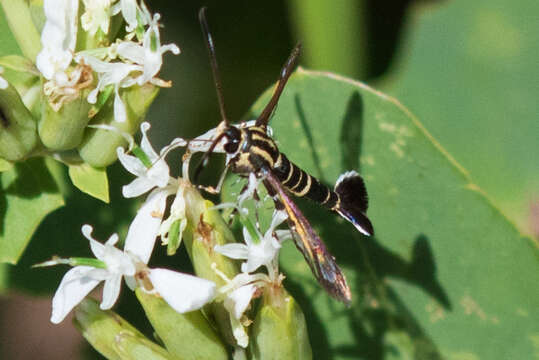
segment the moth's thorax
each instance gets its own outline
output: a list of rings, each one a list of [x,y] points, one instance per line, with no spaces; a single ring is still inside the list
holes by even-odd
[[[235,173],[246,176],[252,173],[258,174],[262,168],[273,169],[275,163],[278,159],[279,155],[279,151],[275,143],[266,132],[265,128],[256,126],[252,126],[244,128],[240,128],[240,139],[236,139],[239,144],[235,152],[230,154],[230,158],[229,162],[231,170]],[[234,139],[228,139],[229,142]]]

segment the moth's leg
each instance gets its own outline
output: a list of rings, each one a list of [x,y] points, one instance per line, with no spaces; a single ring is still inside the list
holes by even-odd
[[[218,194],[221,192],[228,169],[228,166],[226,166],[222,174],[216,187],[211,186],[197,185],[198,188],[212,194]]]

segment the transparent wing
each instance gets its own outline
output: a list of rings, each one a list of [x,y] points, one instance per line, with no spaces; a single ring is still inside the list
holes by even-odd
[[[297,235],[294,237],[296,246],[303,255],[317,280],[332,297],[345,303],[349,304],[351,300],[351,292],[344,275],[336,263],[334,258],[329,252],[320,238],[297,206],[288,195],[286,191],[277,178],[272,172],[266,169],[263,172],[265,176],[264,182],[269,194],[273,196],[275,201],[286,210],[289,216],[289,223]]]

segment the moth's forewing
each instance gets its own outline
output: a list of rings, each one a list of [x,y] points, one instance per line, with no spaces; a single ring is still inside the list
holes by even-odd
[[[329,252],[320,238],[297,206],[288,195],[286,191],[277,178],[270,170],[264,171],[265,179],[264,183],[270,193],[277,194],[289,217],[289,221],[298,236],[294,236],[296,245],[303,255],[310,267],[317,280],[331,296],[347,304],[351,301],[351,292],[344,275],[336,263],[334,258]]]

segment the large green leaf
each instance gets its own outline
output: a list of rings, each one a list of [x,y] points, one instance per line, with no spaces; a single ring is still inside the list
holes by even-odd
[[[530,203],[539,201],[539,163],[537,159],[539,152],[539,104],[537,100],[539,96],[537,56],[539,52],[539,2],[535,0],[520,0],[509,2],[502,0],[482,0],[476,1],[457,0],[444,2],[439,6],[417,7],[412,13],[413,21],[402,48],[403,52],[392,77],[391,92],[423,120],[426,127],[470,172],[471,176],[525,233],[532,233],[532,220]]]
[[[537,350],[539,295],[536,288],[539,281],[538,251],[531,240],[521,236],[517,230],[470,179],[467,173],[440,145],[414,116],[397,101],[362,84],[330,74],[315,73],[299,69],[290,79],[271,124],[281,150],[294,162],[329,184],[333,184],[340,173],[350,169],[359,169],[365,179],[370,198],[369,216],[374,224],[376,236],[370,238],[360,235],[352,225],[314,204],[301,201],[300,205],[346,273],[353,295],[352,305],[349,309],[329,297],[314,280],[302,257],[292,244],[288,243],[281,253],[282,265],[287,278],[285,285],[296,297],[306,316],[315,358],[352,359],[410,358],[421,359],[530,359]],[[252,113],[259,113],[269,97],[267,92],[254,106]]]
[[[0,173],[0,262],[16,263],[36,229],[46,215],[64,204],[57,182],[51,172],[50,166],[54,166],[54,161],[48,164],[43,158],[35,158],[17,164],[10,170]]]

